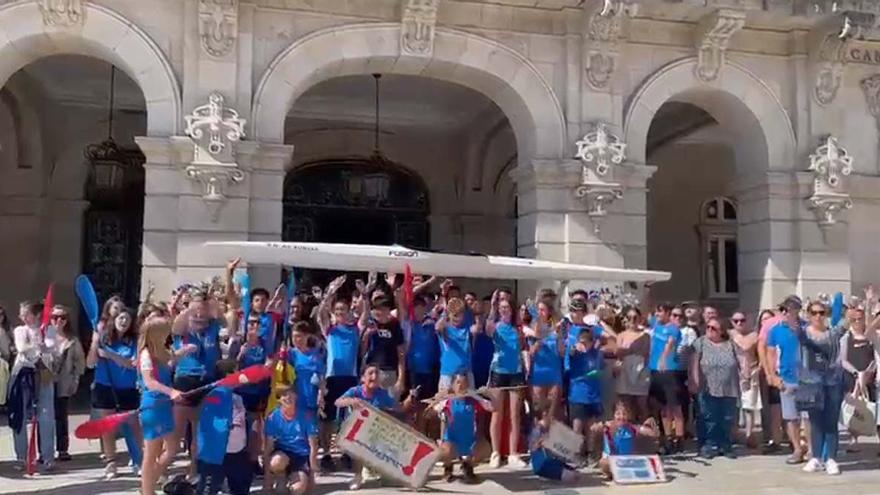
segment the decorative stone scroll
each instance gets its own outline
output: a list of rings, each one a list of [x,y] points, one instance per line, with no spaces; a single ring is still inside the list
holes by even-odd
[[[625,158],[625,150],[626,146],[619,138],[608,131],[604,123],[596,123],[594,130],[584,136],[582,140],[575,142],[578,149],[576,156],[582,163],[582,173],[581,184],[575,189],[575,195],[585,203],[594,226],[594,231],[598,234],[600,230],[601,221],[607,214],[607,207],[614,201],[623,197],[623,189],[621,184],[614,181],[614,166],[622,163]]]
[[[861,81],[860,86],[864,94],[870,115],[874,117],[879,130],[880,128],[880,73],[869,76]]]
[[[808,169],[814,175],[812,195],[808,199],[809,207],[814,210],[820,226],[824,228],[836,224],[840,213],[851,208],[853,204],[851,198],[843,184],[842,177],[850,175],[852,171],[852,158],[845,149],[840,146],[836,138],[832,136],[827,136],[810,157],[810,165]]]
[[[704,82],[712,82],[717,78],[725,62],[727,47],[732,37],[744,26],[746,17],[744,12],[730,9],[718,9],[700,19],[695,31],[695,39],[698,56],[698,61],[695,71],[697,77]]]
[[[46,26],[63,27],[82,25],[84,21],[84,4],[83,0],[38,0],[38,6],[43,17],[43,21]]]
[[[439,0],[404,0],[402,11],[402,22],[400,36],[400,48],[402,54],[425,57],[430,57],[433,53],[435,30]]]
[[[844,69],[848,59],[847,55],[854,40],[864,39],[875,35],[875,29],[876,15],[867,13],[846,11],[834,17],[814,30],[810,35],[813,39],[811,51],[815,60],[815,85],[813,93],[815,101],[821,105],[827,105],[834,101],[843,82]]]
[[[583,53],[586,83],[594,90],[607,90],[612,79],[617,63],[623,20],[636,14],[637,5],[621,0],[592,0],[584,5],[586,22]]]
[[[235,46],[238,34],[238,0],[199,0],[199,33],[202,47],[209,56],[220,58],[229,55]]]
[[[185,170],[187,177],[201,183],[205,191],[203,197],[214,221],[218,219],[220,209],[226,201],[226,190],[229,185],[240,182],[245,178],[244,173],[236,163],[233,146],[245,135],[244,128],[245,122],[234,109],[225,107],[223,96],[218,93],[214,93],[209,96],[207,104],[198,107],[189,115],[185,116],[186,126],[185,132],[194,142],[194,160]]]

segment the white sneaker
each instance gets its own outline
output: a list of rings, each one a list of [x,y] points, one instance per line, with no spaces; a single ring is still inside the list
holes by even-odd
[[[805,472],[810,473],[814,473],[819,471],[823,469],[822,463],[816,458],[811,458],[802,469]]]
[[[507,463],[509,468],[515,468],[519,469],[527,467],[526,462],[522,460],[522,458],[518,455],[509,455],[507,459]]]
[[[490,457],[490,461],[489,464],[491,468],[499,468],[501,465],[501,458],[500,453],[496,452],[492,452]]]
[[[139,466],[135,465],[132,465],[131,468],[132,473],[135,477],[139,477],[140,475],[140,470]]]
[[[834,475],[832,476],[840,475],[841,473],[838,463],[833,459],[828,459],[825,466],[826,472],[829,475]]]
[[[358,490],[362,487],[363,483],[363,478],[360,474],[356,474],[353,478],[349,484],[349,490],[354,491]]]
[[[117,469],[115,463],[110,462],[106,466],[104,472],[104,480],[111,480],[117,477]]]

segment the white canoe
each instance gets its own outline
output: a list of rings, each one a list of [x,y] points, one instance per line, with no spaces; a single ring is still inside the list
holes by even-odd
[[[609,282],[648,282],[669,280],[671,274],[667,272],[610,268],[513,257],[478,255],[457,255],[414,250],[400,246],[390,246],[289,242],[265,242],[228,241],[204,243],[209,255],[227,258],[242,257],[247,263],[281,265],[304,268],[352,271],[372,271],[402,273],[408,263],[414,273],[430,275],[487,279],[534,280],[557,280],[561,281],[586,280]]]

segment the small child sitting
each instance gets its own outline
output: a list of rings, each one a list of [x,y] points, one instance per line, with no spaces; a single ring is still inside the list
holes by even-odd
[[[652,453],[651,445],[658,436],[655,419],[651,417],[638,427],[632,423],[632,415],[626,402],[618,401],[615,406],[613,421],[594,424],[592,430],[596,437],[601,436],[603,456],[599,463],[599,468],[607,479],[611,479],[612,475],[609,457],[621,455],[648,455]]]
[[[464,482],[471,484],[479,483],[479,479],[474,473],[473,459],[474,451],[477,440],[477,409],[492,413],[493,409],[491,401],[472,395],[467,395],[469,391],[469,376],[465,373],[458,373],[453,375],[452,390],[454,396],[442,400],[434,406],[435,410],[441,414],[445,425],[441,447],[444,459],[444,478],[448,483],[454,479],[452,462],[457,456],[461,461],[461,466]]]
[[[534,414],[535,419],[529,439],[530,460],[534,474],[542,478],[569,483],[575,483],[579,481],[581,476],[577,471],[544,448],[543,443],[549,430],[552,419],[548,413],[536,410]]]
[[[280,406],[267,418],[265,428],[264,459],[268,459],[265,470],[264,491],[268,494],[279,477],[283,477],[288,491],[292,495],[306,494],[314,485],[310,456],[313,446],[317,444],[318,431],[316,418],[308,417],[313,412],[297,407],[297,393],[295,387],[289,387],[281,391]]]

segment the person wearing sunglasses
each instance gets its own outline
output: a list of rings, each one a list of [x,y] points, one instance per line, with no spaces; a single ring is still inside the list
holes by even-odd
[[[682,337],[680,327],[670,318],[674,307],[666,302],[657,306],[655,312],[655,321],[651,334],[651,347],[649,365],[651,370],[650,397],[659,405],[663,424],[663,431],[666,435],[661,444],[661,452],[667,454],[680,451],[684,440],[685,428],[682,406],[682,382],[678,373],[682,368],[677,350]]]
[[[65,306],[55,305],[51,314],[51,322],[57,332],[58,361],[57,365],[59,372],[56,376],[55,387],[55,412],[57,460],[63,462],[72,460],[69,451],[69,401],[76,393],[79,387],[80,379],[86,369],[86,360],[83,346],[71,325],[69,311]]]
[[[844,332],[842,327],[828,328],[829,311],[824,303],[816,301],[809,304],[808,309],[809,323],[801,337],[801,351],[803,355],[803,366],[800,380],[801,392],[798,398],[799,408],[808,412],[811,429],[811,445],[812,457],[802,469],[806,472],[816,472],[823,469],[830,475],[840,475],[840,469],[836,461],[839,442],[839,433],[838,424],[843,396],[843,371],[840,360],[840,342]]]
[[[744,436],[746,445],[750,448],[755,448],[757,444],[753,435],[756,419],[756,415],[760,413],[762,406],[760,383],[760,364],[758,354],[758,333],[747,322],[746,314],[741,311],[736,311],[731,318],[732,331],[730,333],[739,360],[741,396],[740,400],[745,422]]]
[[[690,370],[689,385],[691,392],[698,395],[702,420],[705,427],[705,442],[700,451],[701,456],[710,460],[719,454],[732,459],[736,457],[732,447],[731,435],[736,417],[737,401],[740,395],[739,374],[739,366],[733,344],[719,319],[714,318],[706,321],[706,334],[695,341]]]

